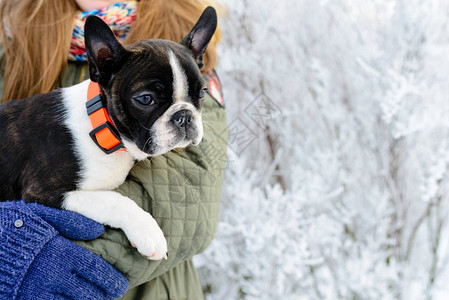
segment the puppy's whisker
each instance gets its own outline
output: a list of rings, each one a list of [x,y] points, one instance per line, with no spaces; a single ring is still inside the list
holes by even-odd
[[[148,138],[143,147],[143,149],[145,149],[148,143],[149,144],[151,141],[152,143],[152,138],[150,138],[152,137]]]
[[[143,127],[145,129],[150,131],[152,129],[145,127],[147,126],[145,126],[139,121],[138,120],[139,125]]]

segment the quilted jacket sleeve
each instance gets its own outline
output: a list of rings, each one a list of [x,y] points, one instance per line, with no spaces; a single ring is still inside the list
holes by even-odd
[[[100,255],[128,277],[131,287],[147,282],[200,252],[204,251],[211,242],[214,236],[218,219],[219,202],[225,166],[227,135],[225,110],[208,94],[203,109],[204,138],[198,147],[190,146],[179,152],[175,151],[139,162],[134,167],[125,183],[116,190],[122,194],[129,197],[145,210],[151,213],[161,227],[167,239],[168,245],[168,261],[150,261],[141,256],[129,243],[121,230],[109,229],[99,238],[93,241],[79,243],[84,247]]]

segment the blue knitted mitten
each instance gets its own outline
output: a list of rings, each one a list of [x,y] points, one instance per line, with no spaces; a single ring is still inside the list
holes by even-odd
[[[55,209],[32,203],[25,203],[21,200],[12,202],[0,202],[0,299],[110,299],[117,298],[123,295],[128,287],[128,283],[125,277],[99,256],[75,244],[62,236],[72,239],[81,240],[93,239],[101,235],[104,231],[104,227],[98,223],[73,212]]]

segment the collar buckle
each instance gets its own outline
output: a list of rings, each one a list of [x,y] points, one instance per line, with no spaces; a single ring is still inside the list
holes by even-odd
[[[92,139],[95,143],[101,150],[107,154],[110,154],[121,149],[125,149],[121,141],[120,140],[118,132],[116,130],[112,124],[108,121],[105,121],[107,122],[101,124],[92,130],[89,134]],[[118,142],[115,146],[111,146],[109,145],[106,147],[113,147],[111,148],[107,148],[102,146],[98,140],[102,138],[96,138],[98,133],[99,137],[108,135],[107,139],[112,139],[112,140],[116,139]],[[102,130],[106,130],[103,133]]]

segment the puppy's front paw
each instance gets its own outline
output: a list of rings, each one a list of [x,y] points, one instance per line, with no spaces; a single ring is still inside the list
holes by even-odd
[[[123,229],[131,244],[144,256],[151,260],[160,260],[166,256],[167,250],[167,243],[163,233],[156,221],[149,213],[144,213],[138,218],[132,221],[132,225],[130,224],[125,228]]]

